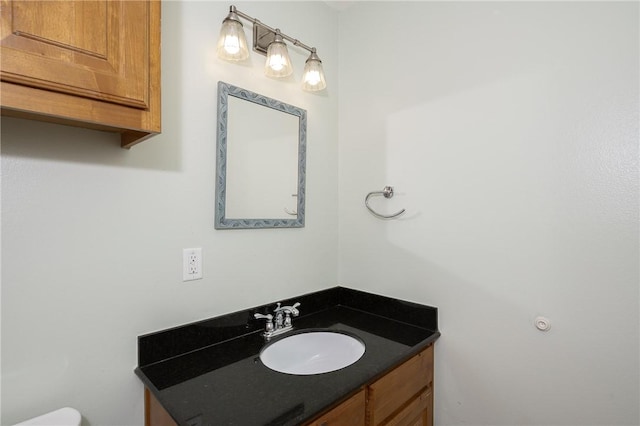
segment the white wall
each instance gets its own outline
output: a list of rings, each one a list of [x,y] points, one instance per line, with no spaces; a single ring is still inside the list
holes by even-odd
[[[304,93],[295,79],[285,82],[268,79],[262,74],[263,57],[253,53],[249,64],[235,65],[220,61],[214,56],[217,37],[230,2],[163,2],[162,35],[163,133],[127,151],[120,149],[117,135],[3,117],[2,121],[2,425],[9,424],[68,404],[82,411],[85,425],[138,425],[143,423],[142,384],[132,371],[137,364],[137,335],[336,285],[337,279],[337,14],[324,3],[235,3],[238,8],[309,43],[315,43],[324,62],[330,89],[321,95]],[[213,229],[217,83],[219,79],[308,110],[307,199],[306,227],[301,229],[218,231]],[[204,280],[182,283],[182,248],[203,247]],[[290,48],[298,80],[307,55],[302,49]]]
[[[340,267],[339,284],[438,306],[442,336],[436,347],[436,425],[639,425],[638,120],[638,3],[576,2],[367,2],[355,4],[340,16]],[[366,193],[393,184],[398,194],[392,200],[373,199],[371,204],[388,213],[403,207],[408,211],[401,220],[382,221],[369,214],[362,203]],[[537,314],[551,318],[553,328],[545,334],[532,327]]]
[[[442,337],[436,348],[436,419],[438,425],[569,425],[638,424],[638,23],[637,3],[426,3],[356,2],[341,15],[339,29],[335,13],[319,2],[237,3],[238,8],[318,46],[328,77],[329,93],[315,96],[300,91],[296,82],[281,83],[262,77],[261,57],[253,54],[251,66],[234,66],[215,59],[214,45],[228,2],[163,2],[163,134],[125,152],[112,134],[2,118],[2,425],[68,404],[82,410],[87,425],[142,425],[142,385],[132,372],[136,364],[136,335],[339,284],[439,306]],[[307,227],[293,230],[214,231],[213,200],[216,83],[220,79],[309,110]],[[398,194],[391,200],[371,200],[380,210],[408,209],[403,220],[381,221],[370,216],[362,204],[366,193],[393,184]],[[204,280],[181,283],[181,250],[186,247],[204,247]],[[552,318],[552,330],[544,335],[532,327],[533,318],[540,314]],[[306,54],[293,55],[298,78]]]

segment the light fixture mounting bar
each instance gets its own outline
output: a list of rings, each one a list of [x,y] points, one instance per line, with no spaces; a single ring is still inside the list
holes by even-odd
[[[274,41],[276,32],[277,30],[248,15],[240,11],[235,6],[231,5],[230,11],[253,24],[253,50],[261,54],[266,56],[269,44]],[[291,37],[281,32],[280,33],[281,37],[290,42],[295,46],[298,46],[312,53],[315,53],[315,48],[312,48],[301,42],[297,39]]]

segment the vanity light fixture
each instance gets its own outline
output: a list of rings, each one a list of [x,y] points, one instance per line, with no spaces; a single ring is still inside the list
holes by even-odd
[[[235,8],[234,7],[229,14],[224,20],[222,26],[217,47],[217,54],[222,59],[230,61],[239,61],[247,59],[249,55],[243,25],[238,16],[235,12]]]
[[[310,55],[306,61],[302,79],[302,88],[307,91],[319,91],[326,88],[326,82],[321,61],[316,52],[316,47],[312,48],[301,42],[283,33],[278,29],[271,28],[258,20],[238,10],[232,5],[229,13],[223,22],[217,47],[218,58],[229,61],[241,61],[247,59],[249,54],[241,18],[251,22],[253,26],[253,50],[267,57],[265,64],[265,74],[270,77],[281,78],[291,75],[293,71],[285,40],[308,51]]]

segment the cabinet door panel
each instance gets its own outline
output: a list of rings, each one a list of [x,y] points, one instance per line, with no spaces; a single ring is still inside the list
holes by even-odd
[[[61,1],[3,0],[1,10],[1,30],[2,80],[9,82],[143,109],[149,107],[148,85],[149,81],[149,3],[145,1]]]
[[[25,44],[30,39],[76,51],[95,55],[102,58],[106,57],[107,51],[106,29],[107,15],[106,3],[98,1],[84,1],[77,4],[73,2],[47,1],[48,2],[37,1],[26,3],[22,1],[13,1],[11,7],[12,34],[19,36],[12,42]]]

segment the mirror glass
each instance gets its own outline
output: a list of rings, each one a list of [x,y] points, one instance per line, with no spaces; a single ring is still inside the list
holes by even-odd
[[[296,107],[223,82],[218,82],[217,172],[215,228],[220,229],[234,229],[288,227],[304,227],[306,135],[306,111]]]

